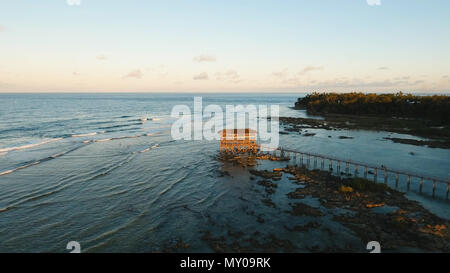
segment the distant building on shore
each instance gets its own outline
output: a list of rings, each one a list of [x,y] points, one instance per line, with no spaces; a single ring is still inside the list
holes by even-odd
[[[220,152],[235,152],[239,153],[246,152],[252,152],[256,153],[260,147],[257,143],[257,130],[248,129],[225,129],[220,132],[221,136],[220,143]]]

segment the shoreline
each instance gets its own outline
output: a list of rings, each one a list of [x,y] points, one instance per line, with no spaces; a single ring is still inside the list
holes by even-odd
[[[322,115],[323,119],[306,118],[286,117],[279,117],[280,123],[285,126],[284,132],[291,132],[302,133],[304,129],[344,130],[356,130],[383,131],[408,135],[424,138],[426,140],[418,140],[406,138],[385,138],[397,143],[414,145],[419,146],[426,146],[433,148],[450,149],[450,128],[446,127],[430,127],[427,120],[423,120],[396,118],[388,118],[384,117],[328,114]],[[304,134],[304,136],[314,136],[310,134]],[[346,138],[344,135],[342,138]]]

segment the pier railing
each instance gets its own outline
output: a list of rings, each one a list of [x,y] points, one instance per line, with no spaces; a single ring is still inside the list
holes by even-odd
[[[393,176],[395,179],[395,188],[398,188],[401,177],[406,178],[406,185],[407,191],[410,191],[412,181],[419,181],[418,189],[419,193],[423,193],[425,183],[432,183],[432,197],[436,197],[436,191],[439,184],[439,188],[445,191],[445,197],[447,201],[449,199],[450,181],[441,178],[423,175],[405,171],[392,169],[382,165],[380,166],[376,166],[348,159],[344,159],[307,152],[303,152],[295,150],[279,148],[273,151],[275,156],[279,150],[281,156],[289,157],[290,159],[295,161],[295,166],[300,160],[300,165],[310,168],[312,164],[314,168],[318,168],[318,164],[320,163],[320,169],[324,171],[326,163],[328,163],[328,168],[330,172],[334,173],[334,167],[336,167],[336,171],[338,175],[344,175],[358,177],[361,169],[363,172],[363,176],[366,180],[370,174],[374,182],[378,182],[380,173],[385,184],[388,184],[389,178]],[[341,166],[344,167],[343,172],[341,172]]]

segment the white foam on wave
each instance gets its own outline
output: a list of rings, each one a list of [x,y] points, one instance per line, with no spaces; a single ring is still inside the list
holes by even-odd
[[[75,134],[71,136],[73,137],[84,137],[97,135],[97,132],[92,132],[94,133],[80,134]]]
[[[115,140],[120,140],[124,139],[137,138],[141,137],[143,135],[135,135],[133,136],[125,136],[109,138],[97,140],[92,140],[95,142],[103,142]]]
[[[32,166],[36,165],[40,163],[40,161],[38,161],[22,166],[18,167],[14,169],[8,170],[0,173],[0,176],[6,175],[22,169]]]
[[[105,139],[95,140],[95,142],[102,142],[111,141],[112,139],[113,138],[109,138]]]
[[[141,151],[140,152],[140,153],[144,153],[149,151],[153,149],[155,149],[159,147],[159,144],[156,144],[151,147],[145,149]]]
[[[12,171],[13,173],[15,169],[13,169],[11,170],[5,171],[0,173],[0,177],[1,176],[12,173]]]
[[[20,146],[13,147],[0,149],[0,153],[7,153],[11,151],[14,151],[28,149],[36,147],[42,145],[58,141],[63,139],[61,138],[55,138],[51,139],[47,139],[39,143],[32,144],[28,144]]]
[[[51,156],[50,157],[55,159],[56,158],[61,156],[67,153],[68,152],[60,152],[62,153],[58,153]]]

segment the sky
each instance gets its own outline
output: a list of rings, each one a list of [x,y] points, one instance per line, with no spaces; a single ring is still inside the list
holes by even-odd
[[[0,92],[242,92],[347,92],[351,91],[374,92],[419,92],[450,93],[450,1],[446,0],[186,0],[0,0]]]

